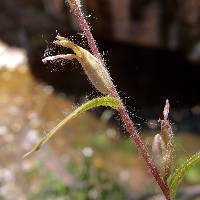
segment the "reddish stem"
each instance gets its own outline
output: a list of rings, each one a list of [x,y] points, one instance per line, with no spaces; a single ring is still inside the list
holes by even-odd
[[[167,200],[168,200],[172,199],[170,198],[169,189],[167,184],[161,177],[157,168],[151,158],[146,148],[139,135],[134,126],[134,124],[132,120],[131,120],[125,107],[123,106],[122,108],[118,109],[118,111],[123,121],[126,126],[127,130],[131,135],[133,139],[140,154],[141,154],[145,161],[147,166],[150,170],[150,171],[154,178],[157,183],[165,196]],[[115,88],[114,87],[112,96],[116,98],[120,98]]]
[[[123,108],[118,109],[118,111],[122,119],[125,124],[128,131],[131,135],[134,140],[135,143],[140,154],[141,154],[145,161],[147,166],[152,174],[155,180],[161,189],[167,200],[171,200],[169,192],[169,189],[166,183],[164,182],[159,173],[147,150],[146,150],[145,146],[135,128],[133,122],[130,118],[127,111],[126,111],[125,107],[121,107]],[[73,11],[78,20],[79,24],[84,32],[87,39],[89,45],[94,55],[95,56],[103,62],[103,60],[96,45],[96,41],[93,37],[88,24],[82,12],[80,7],[77,2],[77,0],[71,0],[72,8]],[[112,96],[116,98],[120,98],[118,93],[115,88],[116,87],[113,87],[113,91],[111,95]]]
[[[139,135],[136,131],[134,125],[132,121],[127,113],[126,109],[123,107],[124,108],[120,108],[118,111],[122,119],[126,126],[128,131],[131,134],[132,138],[133,138],[138,150],[144,159],[148,168],[149,168],[155,180],[159,186],[165,196],[167,200],[170,200],[169,191],[169,189],[167,185],[160,176],[158,170],[155,165],[146,149],[144,144],[141,139]]]
[[[80,26],[82,29],[87,39],[89,45],[92,51],[94,56],[100,60],[103,61],[102,57],[97,47],[96,42],[96,41],[93,36],[90,30],[90,28],[86,20],[85,19],[85,18],[79,5],[77,2],[77,0],[71,0],[71,8],[77,18],[78,21]]]

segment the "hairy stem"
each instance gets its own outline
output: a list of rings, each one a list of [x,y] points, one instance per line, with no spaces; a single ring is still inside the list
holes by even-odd
[[[156,182],[159,186],[167,200],[171,200],[169,192],[169,189],[167,185],[163,180],[160,175],[145,146],[135,128],[133,122],[130,118],[127,111],[123,105],[122,108],[118,109],[118,111],[122,119],[126,126],[127,130],[131,135],[134,140],[135,143],[139,152],[142,156],[146,162],[146,166],[148,167]],[[89,45],[93,53],[93,55],[103,62],[102,56],[101,55],[97,47],[96,42],[91,32],[88,24],[85,18],[77,1],[78,0],[71,0],[72,8],[73,11],[75,15],[76,16],[80,26],[84,32],[87,39]],[[113,91],[110,95],[116,98],[120,98],[118,92],[117,92],[115,87],[113,87]]]
[[[83,14],[79,5],[77,1],[78,0],[71,0],[71,8],[73,12],[77,18],[79,24],[82,29],[83,30],[86,37],[89,45],[91,49],[94,56],[100,60],[103,61],[102,57],[97,47],[96,42],[96,41],[93,36],[90,30],[90,28],[86,20],[85,19],[84,14]]]
[[[127,130],[131,135],[131,136],[133,139],[139,152],[142,156],[145,161],[146,165],[150,171],[154,178],[156,182],[159,186],[165,196],[167,200],[170,200],[170,195],[168,185],[163,180],[160,175],[158,170],[151,158],[147,150],[138,133],[135,127],[133,122],[130,118],[128,113],[125,107],[123,106],[122,108],[118,109],[119,114],[121,118],[126,126]],[[116,98],[120,98],[119,95],[116,90],[112,90],[114,91],[112,95],[112,96]]]

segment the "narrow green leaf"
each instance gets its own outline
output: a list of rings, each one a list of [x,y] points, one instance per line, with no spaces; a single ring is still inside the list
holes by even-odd
[[[182,181],[186,173],[194,166],[200,162],[200,152],[197,153],[192,156],[180,167],[176,169],[175,173],[171,176],[170,175],[169,181],[169,185],[171,196],[174,198],[176,194],[178,187]]]
[[[35,152],[39,150],[43,144],[44,144],[53,136],[67,123],[77,117],[81,114],[91,109],[101,106],[106,106],[110,107],[114,109],[118,109],[121,105],[121,101],[118,99],[107,96],[106,97],[102,97],[96,98],[92,100],[87,102],[75,110],[63,120],[49,132],[35,145],[33,149],[24,155],[23,158],[24,158]]]

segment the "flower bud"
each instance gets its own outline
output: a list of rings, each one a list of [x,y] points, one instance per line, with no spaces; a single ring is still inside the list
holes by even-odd
[[[166,154],[164,158],[165,168],[164,177],[165,181],[170,175],[172,170],[174,158],[174,141],[172,128],[168,118],[169,110],[170,105],[168,100],[166,100],[166,104],[163,112],[164,118],[165,119],[161,120],[161,135],[164,141],[166,148]]]
[[[78,60],[82,66],[86,74],[91,82],[95,87],[97,90],[106,95],[110,94],[111,93],[114,86],[111,78],[108,71],[107,70],[104,65],[104,63],[99,60],[88,51],[79,46],[75,44],[69,40],[63,37],[57,36],[56,39],[57,39],[54,43],[61,46],[69,48],[75,53],[74,58]]]
[[[163,177],[165,170],[165,165],[164,158],[166,154],[166,147],[164,142],[160,134],[156,134],[154,137],[152,147],[152,158],[156,166],[159,170],[160,173]]]
[[[173,140],[173,134],[172,129],[170,123],[168,119],[169,111],[169,106],[170,108],[169,102],[167,99],[166,102],[163,112],[164,119],[162,120],[161,121],[161,135],[165,143],[165,145],[167,145],[169,141]]]

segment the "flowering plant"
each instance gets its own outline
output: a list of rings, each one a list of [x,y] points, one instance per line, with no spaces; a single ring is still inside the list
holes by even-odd
[[[197,153],[189,158],[184,165],[176,169],[173,174],[174,156],[174,138],[171,126],[168,118],[169,110],[169,103],[167,99],[163,114],[164,118],[161,122],[161,133],[156,135],[154,138],[152,146],[152,157],[151,157],[139,135],[135,127],[133,122],[130,118],[127,110],[119,95],[105,64],[103,59],[97,47],[95,39],[94,39],[89,26],[81,10],[81,2],[78,0],[68,0],[71,9],[77,18],[78,22],[84,33],[87,39],[87,41],[91,49],[92,53],[77,45],[68,39],[58,35],[53,43],[55,44],[72,50],[73,54],[62,54],[43,58],[44,63],[57,59],[74,60],[78,60],[92,85],[102,94],[102,96],[89,101],[79,107],[56,126],[39,141],[31,151],[24,155],[25,158],[32,153],[39,150],[43,144],[44,144],[53,136],[67,123],[88,110],[101,106],[108,106],[116,110],[119,114],[135,143],[138,150],[145,162],[146,166],[150,171],[166,199],[171,200],[175,198],[177,189],[185,174],[189,169],[200,161],[200,152]]]

